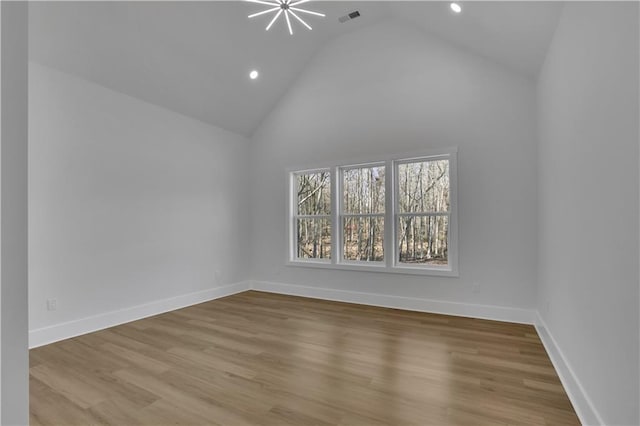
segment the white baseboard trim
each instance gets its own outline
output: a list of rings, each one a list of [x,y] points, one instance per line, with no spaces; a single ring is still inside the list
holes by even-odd
[[[79,319],[29,331],[29,348],[33,348],[122,324],[151,316],[160,314],[223,297],[250,290],[250,281],[244,281],[233,284],[156,301],[115,311],[108,312],[89,317]]]
[[[525,309],[463,303],[340,290],[263,281],[244,281],[230,285],[187,294],[58,324],[29,331],[29,348],[34,348],[59,341],[133,321],[250,290],[367,305],[459,316],[535,325],[542,342],[582,424],[586,426],[604,425],[604,423],[547,326],[538,311]]]
[[[535,326],[549,357],[578,416],[582,425],[587,426],[606,425],[586,393],[581,383],[575,374],[570,364],[564,355],[539,312],[537,312]]]
[[[399,309],[485,319],[516,323],[535,324],[535,311],[524,309],[443,301],[428,299],[412,298],[379,294],[348,291],[324,288],[260,281],[251,281],[251,289],[259,291],[312,298]]]

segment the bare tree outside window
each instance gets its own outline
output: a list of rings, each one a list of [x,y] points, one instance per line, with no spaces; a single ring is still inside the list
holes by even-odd
[[[331,181],[330,172],[326,170],[312,173],[303,173],[295,175],[297,198],[295,221],[295,228],[297,232],[297,245],[296,256],[300,259],[331,259]]]
[[[289,265],[421,275],[458,276],[457,173],[457,149],[449,148],[411,157],[379,159],[367,163],[337,164],[320,168],[290,172],[289,227]]]
[[[347,169],[343,170],[342,207],[343,259],[349,261],[357,261],[380,262],[384,260],[384,226],[385,204],[385,166],[373,166]]]
[[[402,163],[398,165],[398,196],[396,201],[398,205],[398,226],[397,230],[399,263],[414,264],[448,265],[450,207],[449,160],[434,160]]]

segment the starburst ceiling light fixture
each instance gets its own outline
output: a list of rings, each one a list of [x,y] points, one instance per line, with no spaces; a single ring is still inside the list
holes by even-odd
[[[321,13],[299,8],[298,6],[313,0],[247,0],[248,2],[271,6],[270,8],[260,12],[249,15],[248,18],[252,18],[270,13],[275,13],[273,18],[266,27],[266,31],[268,31],[281,15],[284,15],[289,32],[292,36],[293,32],[290,16],[294,18],[311,31],[312,27],[303,20],[296,12],[322,17],[326,16],[322,13]]]

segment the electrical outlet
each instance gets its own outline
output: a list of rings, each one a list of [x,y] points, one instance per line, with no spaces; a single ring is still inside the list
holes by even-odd
[[[215,270],[214,273],[214,282],[219,285],[221,284],[221,275],[219,270]]]
[[[472,292],[475,293],[479,293],[480,291],[480,284],[478,282],[474,282],[472,285]]]
[[[49,311],[53,311],[57,310],[57,299],[55,298],[50,298],[52,299],[47,299],[47,310]]]

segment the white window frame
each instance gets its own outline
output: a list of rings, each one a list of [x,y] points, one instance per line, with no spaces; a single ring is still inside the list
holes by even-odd
[[[382,158],[373,158],[368,161],[356,161],[320,167],[287,169],[287,175],[289,190],[287,215],[287,254],[286,265],[293,266],[390,273],[415,275],[459,277],[458,266],[459,253],[458,238],[458,217],[457,148],[448,148]],[[398,234],[399,218],[396,203],[399,188],[397,182],[398,165],[412,162],[449,159],[450,211],[447,213],[437,212],[426,216],[441,215],[449,215],[448,242],[448,265],[408,265],[399,262]],[[346,215],[342,213],[343,187],[343,171],[355,168],[385,166],[385,193],[384,238],[383,242],[384,260],[380,262],[356,261],[343,260],[343,237],[342,222],[344,217],[349,216],[365,217],[381,215],[375,214],[371,215],[365,214]],[[299,217],[296,210],[297,196],[296,175],[330,170],[331,184],[331,259],[297,259],[297,238],[295,226]],[[423,216],[425,213],[417,213],[416,216]]]
[[[337,207],[337,217],[339,221],[335,226],[336,236],[338,239],[337,255],[336,262],[341,265],[370,266],[378,267],[382,265],[386,266],[386,254],[383,261],[370,261],[348,260],[344,258],[344,235],[343,220],[350,217],[357,218],[382,217],[384,221],[384,225],[385,233],[383,237],[383,244],[386,239],[387,213],[386,198],[387,184],[386,186],[387,175],[386,162],[375,162],[373,163],[368,163],[344,166],[337,167],[337,174],[339,178],[339,191],[336,195]],[[343,212],[344,190],[344,172],[350,170],[362,168],[370,168],[373,167],[385,167],[385,213],[352,214]],[[383,245],[383,253],[386,253],[386,245]]]
[[[325,264],[330,264],[334,256],[334,241],[333,232],[335,227],[333,223],[334,217],[334,178],[333,174],[329,168],[316,168],[314,169],[292,172],[289,174],[290,184],[290,191],[289,198],[290,202],[289,211],[289,223],[288,230],[289,236],[288,240],[289,250],[289,259],[293,262],[300,262],[305,264],[312,263],[317,263],[321,265]],[[298,214],[297,203],[297,176],[307,174],[322,173],[325,172],[330,172],[331,202],[331,215],[302,215]],[[331,259],[322,258],[314,259],[310,259],[298,258],[297,253],[297,221],[300,219],[329,219],[331,227]]]

